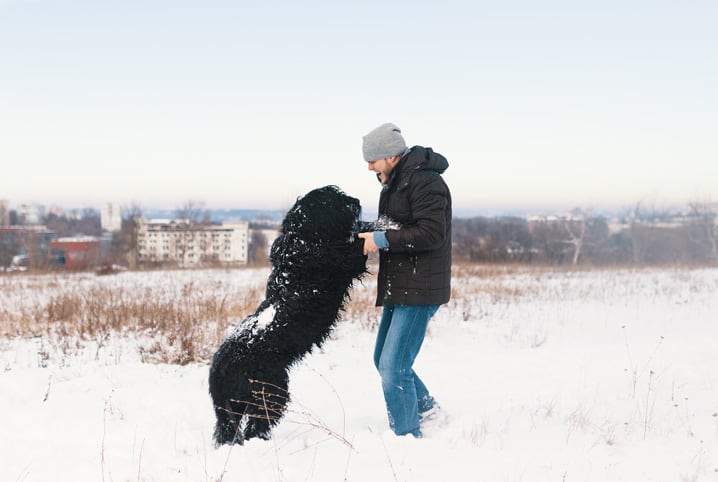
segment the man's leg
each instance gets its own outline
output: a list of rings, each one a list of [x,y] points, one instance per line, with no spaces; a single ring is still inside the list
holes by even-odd
[[[390,426],[397,435],[412,434],[420,437],[419,422],[419,399],[426,401],[430,396],[426,387],[416,375],[412,367],[423,342],[429,320],[439,307],[435,305],[402,306],[396,305],[393,310],[378,361],[378,367],[382,380],[382,386],[389,415]]]

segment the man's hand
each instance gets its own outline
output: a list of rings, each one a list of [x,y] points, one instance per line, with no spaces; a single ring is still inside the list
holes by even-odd
[[[363,249],[364,255],[374,252],[378,252],[380,250],[377,246],[374,241],[373,232],[363,232],[358,234],[359,238],[364,239]]]

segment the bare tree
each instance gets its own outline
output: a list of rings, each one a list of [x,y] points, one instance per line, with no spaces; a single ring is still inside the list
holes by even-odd
[[[646,205],[645,201],[638,201],[628,216],[631,229],[631,240],[633,244],[633,263],[640,264],[646,262],[650,262],[651,256],[651,246],[656,237],[656,226],[662,221],[670,219],[670,214],[668,208],[660,208],[653,204]]]
[[[179,220],[188,222],[191,226],[203,225],[207,225],[211,224],[211,214],[205,207],[205,202],[190,199],[182,206],[176,210],[176,218]]]
[[[195,262],[204,258],[209,245],[206,239],[202,239],[202,233],[198,232],[198,227],[205,226],[211,224],[211,216],[209,211],[205,207],[204,202],[189,199],[182,207],[176,209],[176,216],[178,224],[179,234],[177,241],[177,250],[180,265],[184,266],[189,259]]]
[[[119,249],[126,260],[129,268],[133,270],[137,268],[138,260],[137,246],[138,240],[139,222],[143,216],[143,210],[139,203],[133,202],[128,206],[122,208],[122,222],[121,229],[118,236],[119,240]]]
[[[660,264],[691,263],[698,261],[695,251],[691,246],[689,228],[684,221],[683,215],[669,208],[658,209],[654,207],[644,209],[640,201],[635,207],[630,217],[630,229],[634,263],[655,265]]]
[[[561,244],[572,246],[573,252],[571,264],[575,266],[582,260],[588,260],[595,263],[606,262],[606,254],[609,249],[609,227],[604,217],[595,215],[593,209],[586,209],[576,208],[571,211],[571,218],[561,220],[561,225],[565,233],[562,237]]]
[[[248,260],[250,264],[262,264],[266,263],[268,259],[268,255],[267,251],[268,247],[268,242],[267,238],[261,230],[251,230],[251,237],[249,245]]]
[[[579,219],[564,219],[562,224],[569,237],[570,238],[562,242],[573,246],[574,251],[572,259],[572,265],[577,265],[580,256],[581,256],[586,234],[586,216],[581,212]]]
[[[718,227],[716,223],[718,215],[718,204],[707,201],[693,201],[689,203],[689,216],[691,227],[691,237],[694,242],[707,249],[710,259],[714,262],[718,262]]]
[[[626,215],[627,220],[629,221],[631,237],[633,257],[633,262],[638,264],[642,261],[643,253],[643,245],[642,241],[643,239],[641,225],[642,227],[642,220],[644,215],[642,209],[642,202],[638,201],[629,211]]]

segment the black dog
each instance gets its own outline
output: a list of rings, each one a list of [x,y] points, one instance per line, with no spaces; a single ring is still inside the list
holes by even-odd
[[[215,441],[217,445],[239,443],[254,437],[269,439],[272,429],[284,415],[289,400],[288,387],[288,369],[312,350],[314,345],[321,346],[337,321],[354,280],[359,279],[366,273],[366,257],[363,253],[363,241],[356,236],[361,208],[358,200],[347,195],[334,185],[312,190],[297,201],[284,218],[280,235],[272,244],[270,256],[273,267],[267,283],[265,299],[253,314],[244,319],[214,354],[209,376],[209,388],[216,414]]]

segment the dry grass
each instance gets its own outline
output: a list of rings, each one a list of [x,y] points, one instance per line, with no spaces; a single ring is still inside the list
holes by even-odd
[[[228,327],[254,310],[263,296],[264,287],[256,286],[232,293],[222,289],[214,291],[199,283],[190,282],[179,287],[159,284],[148,286],[131,283],[81,283],[71,276],[33,276],[12,284],[2,283],[5,297],[12,295],[23,301],[16,306],[0,306],[0,338],[35,337],[61,344],[65,353],[69,347],[90,340],[98,344],[98,349],[113,335],[132,335],[152,340],[140,346],[142,360],[179,364],[208,360],[214,349],[224,338]]]
[[[112,276],[57,274],[36,275],[16,274],[0,276],[0,341],[20,337],[36,337],[45,354],[49,345],[65,353],[90,342],[99,349],[114,337],[135,337],[141,340],[140,354],[143,361],[179,364],[208,361],[231,327],[254,311],[263,298],[268,268],[253,268],[260,271],[246,278],[252,280],[252,287],[248,283],[230,284],[240,270],[203,272],[178,271],[148,273],[160,279],[149,282],[144,277],[129,273]],[[451,318],[465,321],[482,319],[489,314],[491,306],[515,304],[527,297],[565,298],[569,291],[574,296],[600,296],[595,285],[576,286],[572,281],[581,275],[574,268],[564,269],[537,266],[458,263],[453,268],[452,299],[448,306]],[[341,319],[375,330],[380,310],[375,306],[377,263],[369,263],[370,274],[354,286]],[[655,286],[655,296],[663,296],[662,286]],[[608,271],[607,277],[619,276],[620,271]],[[543,343],[541,336],[536,336],[536,347]],[[676,276],[685,276],[685,272],[677,269]]]

